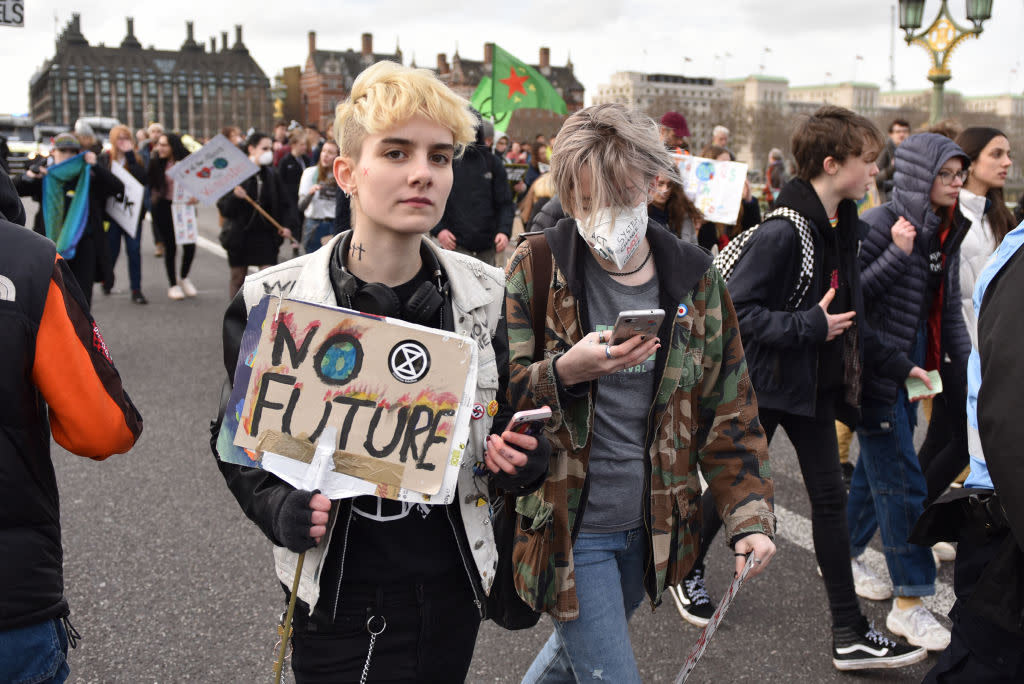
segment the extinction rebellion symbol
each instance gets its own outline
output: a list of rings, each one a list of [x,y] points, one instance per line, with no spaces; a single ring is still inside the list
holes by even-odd
[[[402,383],[411,384],[419,381],[428,373],[430,365],[430,356],[425,346],[415,340],[406,340],[395,345],[389,355],[389,369],[392,375]]]

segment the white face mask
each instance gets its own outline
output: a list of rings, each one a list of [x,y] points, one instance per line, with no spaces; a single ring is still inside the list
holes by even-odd
[[[545,163],[541,162],[538,162],[538,169],[541,174],[548,173],[550,170],[550,164]]]
[[[613,221],[611,208],[597,209],[586,221],[576,220],[578,231],[587,243],[603,258],[614,262],[620,270],[636,252],[645,237],[648,219],[647,202],[643,201],[633,208],[618,208]]]
[[[257,163],[261,166],[267,166],[271,164],[273,160],[273,154],[271,150],[267,150],[262,152],[257,159]]]

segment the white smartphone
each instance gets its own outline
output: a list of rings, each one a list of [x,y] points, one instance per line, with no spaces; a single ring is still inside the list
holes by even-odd
[[[521,411],[515,413],[505,430],[536,437],[542,430],[546,422],[551,416],[551,409],[546,406],[537,409]]]
[[[620,312],[617,318],[611,337],[611,344],[617,345],[637,335],[641,335],[646,339],[657,336],[665,314],[664,309],[652,309],[650,310],[632,310]]]

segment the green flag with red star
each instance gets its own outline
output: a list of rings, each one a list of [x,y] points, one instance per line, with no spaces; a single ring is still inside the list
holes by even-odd
[[[473,106],[486,118],[493,118],[500,129],[515,110],[529,108],[549,110],[563,115],[567,113],[566,103],[551,84],[535,69],[493,44],[493,65],[492,76],[484,76],[471,99]]]

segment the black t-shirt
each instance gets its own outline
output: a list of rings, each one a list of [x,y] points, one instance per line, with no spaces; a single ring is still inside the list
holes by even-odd
[[[822,272],[825,279],[826,291],[830,287],[835,287],[836,293],[827,311],[833,315],[850,311],[852,307],[852,300],[849,283],[849,276],[841,270],[839,230],[826,224],[823,234],[822,248],[823,252]],[[843,353],[844,345],[844,336],[851,333],[849,329],[834,339],[821,345],[819,351],[819,371],[818,388],[819,394],[842,387],[844,380]]]
[[[425,506],[370,496],[361,496],[354,499],[347,544],[340,543],[346,524],[345,519],[338,519],[335,528],[335,536],[328,553],[322,580],[322,587],[336,586],[344,549],[344,583],[383,586],[435,581],[459,576],[451,572],[463,573],[454,529],[446,505]],[[435,282],[432,270],[425,262],[419,272],[409,281],[393,288],[399,302],[407,302],[423,282]],[[404,319],[404,315],[399,311],[392,317]],[[358,286],[366,284],[357,278]]]

